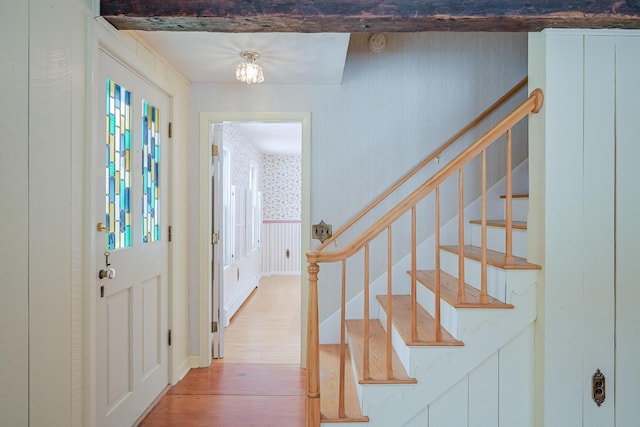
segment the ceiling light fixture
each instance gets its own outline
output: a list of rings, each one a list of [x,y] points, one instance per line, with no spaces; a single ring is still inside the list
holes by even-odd
[[[245,61],[237,65],[236,70],[236,78],[239,80],[248,84],[261,83],[264,81],[262,66],[261,68],[255,61],[259,56],[258,52],[248,51],[244,51],[240,53],[241,57],[245,58]]]

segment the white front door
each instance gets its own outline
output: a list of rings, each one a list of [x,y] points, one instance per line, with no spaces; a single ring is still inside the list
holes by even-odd
[[[96,304],[96,414],[98,426],[131,426],[168,384],[168,337],[167,316],[168,310],[167,189],[167,129],[169,106],[168,97],[106,53],[100,50],[97,80],[95,116],[97,133],[95,178],[96,204],[96,266],[97,299]]]

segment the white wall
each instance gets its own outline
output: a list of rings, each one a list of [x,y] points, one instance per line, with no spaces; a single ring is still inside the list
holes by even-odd
[[[340,86],[214,85],[194,85],[192,89],[192,129],[191,158],[192,206],[197,206],[198,112],[229,111],[233,112],[288,111],[311,112],[312,122],[311,163],[311,224],[326,221],[336,229],[425,156],[457,131],[526,75],[526,34],[468,33],[405,33],[388,35],[387,47],[381,54],[372,54],[367,47],[367,34],[352,34],[342,82]],[[332,269],[322,265],[320,275],[320,320],[338,308],[338,293],[329,286],[322,286],[322,280],[331,283]],[[526,157],[526,143],[516,148],[515,165]],[[500,177],[500,165],[492,163],[489,168],[495,176],[489,180],[493,182]],[[352,296],[362,285],[358,282],[357,286],[347,292]],[[192,232],[197,233],[197,222],[192,222]]]
[[[92,69],[98,41],[96,24],[92,0],[46,1],[42,0],[4,2],[0,21],[2,62],[0,69],[2,92],[0,119],[4,134],[2,141],[0,200],[1,217],[0,228],[0,361],[0,424],[10,426],[39,425],[84,426],[93,424],[94,371],[91,305],[95,294],[95,268],[92,251],[95,225],[89,222],[92,196],[85,187],[90,172],[85,167],[90,156],[92,97]],[[173,156],[176,179],[171,185],[176,194],[172,215],[177,256],[172,259],[174,327],[181,330],[174,345],[173,364],[187,358],[187,215],[187,153],[184,142]],[[188,140],[189,86],[183,79],[180,83],[168,66],[131,38],[120,33],[114,35],[124,49],[131,48],[130,54],[139,58],[159,79],[162,69],[175,89],[173,114],[181,121],[174,129],[174,138]]]
[[[29,2],[22,0],[11,0],[3,3],[3,12],[0,16],[0,55],[3,59],[0,63],[0,127],[4,135],[0,139],[0,172],[3,176],[0,180],[0,237],[0,361],[0,425],[25,426],[28,422],[28,364],[29,360],[28,307],[28,145],[29,74]]]

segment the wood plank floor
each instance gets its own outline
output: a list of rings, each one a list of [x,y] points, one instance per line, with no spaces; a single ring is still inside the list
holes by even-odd
[[[224,343],[224,363],[255,363],[300,364],[300,336],[301,332],[300,307],[301,289],[300,276],[272,276],[261,279],[259,286],[231,320],[229,327],[225,328]]]
[[[259,287],[231,321],[230,325],[225,331],[225,359],[215,360],[209,368],[193,369],[161,399],[139,425],[146,427],[194,427],[198,426],[207,427],[300,427],[304,425],[305,383],[305,371],[300,368],[300,276],[275,276],[262,280]]]

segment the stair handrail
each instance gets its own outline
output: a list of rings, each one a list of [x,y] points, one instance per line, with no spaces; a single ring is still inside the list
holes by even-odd
[[[312,264],[322,262],[333,262],[345,260],[356,253],[388,227],[397,219],[407,212],[444,181],[450,177],[468,162],[473,159],[508,130],[530,113],[537,113],[543,104],[543,92],[539,89],[535,89],[527,99],[508,114],[500,121],[443,167],[390,210],[371,226],[343,248],[327,252],[319,250],[307,252],[307,261]]]
[[[439,158],[442,153],[468,132],[482,122],[482,120],[492,113],[522,89],[528,82],[528,77],[526,76],[502,96],[459,131],[451,137],[422,161],[391,186],[338,230],[332,234],[332,236],[322,242],[315,250],[320,251],[336,240],[340,236],[371,211],[390,195],[435,159]]]

